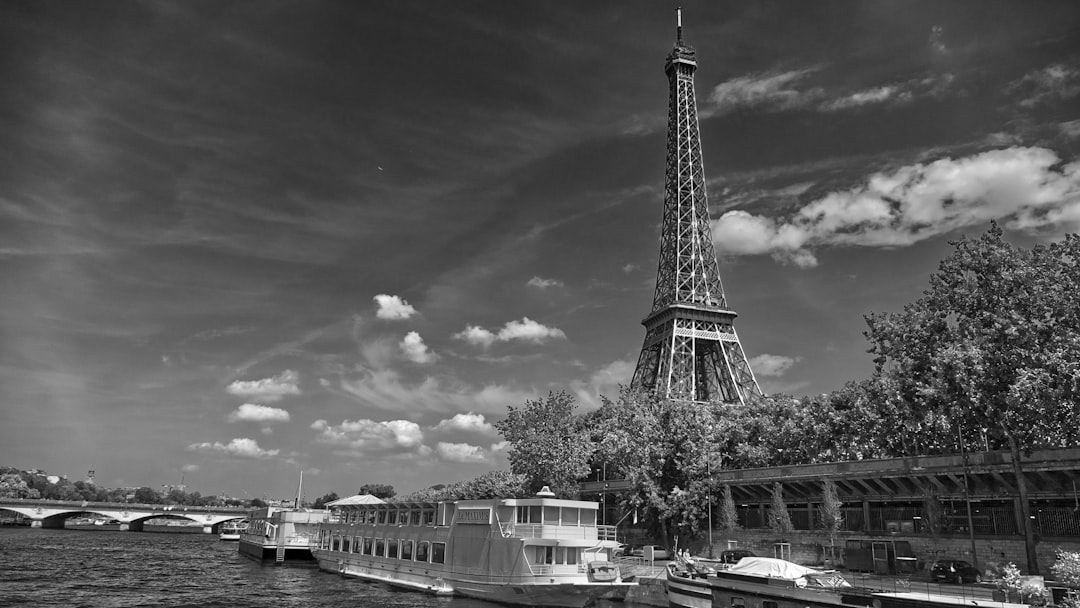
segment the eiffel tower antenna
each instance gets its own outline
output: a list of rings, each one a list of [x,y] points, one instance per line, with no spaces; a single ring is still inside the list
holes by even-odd
[[[670,80],[664,208],[657,278],[652,309],[642,322],[647,331],[631,383],[632,387],[651,390],[668,399],[743,404],[762,395],[733,326],[736,313],[727,304],[720,278],[712,240],[701,149],[693,76],[697,66],[695,51],[683,41],[681,8],[677,11],[677,42],[666,58],[665,71]]]

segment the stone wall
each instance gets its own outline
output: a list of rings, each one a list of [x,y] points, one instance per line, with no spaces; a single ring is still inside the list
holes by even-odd
[[[949,558],[978,562],[979,567],[984,570],[992,563],[1012,562],[1026,572],[1027,566],[1025,546],[1022,538],[975,538],[974,546],[977,559],[973,559],[971,538],[965,537],[938,537],[908,536],[899,534],[875,537],[862,534],[840,533],[834,538],[839,567],[845,567],[843,546],[848,539],[898,540],[909,542],[922,570],[927,570],[936,559]],[[713,555],[729,548],[749,549],[759,556],[780,557],[778,543],[785,540],[791,555],[784,558],[804,565],[825,566],[830,542],[827,535],[819,532],[796,531],[779,538],[772,531],[758,530],[743,531],[732,533],[713,533]],[[1049,575],[1057,550],[1080,551],[1080,539],[1041,539],[1036,545],[1040,574]],[[697,555],[708,555],[707,543],[692,546],[692,552]]]

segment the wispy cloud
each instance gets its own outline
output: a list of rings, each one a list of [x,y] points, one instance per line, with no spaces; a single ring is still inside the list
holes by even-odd
[[[772,72],[753,74],[737,77],[717,85],[708,96],[708,104],[701,111],[702,117],[712,114],[724,114],[743,108],[774,110],[786,110],[811,105],[821,99],[825,92],[819,87],[801,88],[797,86],[804,78],[820,69],[820,67],[811,67],[802,69],[779,72]]]
[[[535,391],[526,391],[499,384],[489,384],[481,386],[473,386],[456,379],[445,379],[429,376],[415,382],[406,382],[397,371],[389,369],[363,370],[359,376],[340,380],[340,390],[364,405],[390,411],[398,411],[403,403],[408,403],[411,409],[418,411],[449,412],[473,411],[504,412],[507,405],[522,403],[535,396]]]
[[[1070,99],[1080,95],[1080,67],[1060,62],[1027,73],[1021,78],[1011,83],[1006,87],[1006,91],[1019,94],[1022,98],[1019,105],[1029,108],[1045,103]]]
[[[801,357],[792,357],[780,355],[762,354],[749,359],[748,363],[756,376],[773,377],[783,376],[792,366],[801,361]]]
[[[1080,225],[1080,161],[1060,166],[1057,154],[1045,148],[1013,147],[957,159],[945,158],[926,164],[916,164],[872,175],[863,186],[829,194],[808,204],[787,218],[772,218],[739,210],[729,211],[714,222],[713,235],[718,251],[735,255],[771,254],[778,260],[809,268],[818,264],[812,249],[824,246],[851,246],[900,247],[994,219],[1008,220],[1009,228],[1033,231],[1061,232]]]
[[[563,285],[563,282],[555,279],[542,278],[538,276],[534,276],[525,284],[528,286],[540,289],[546,289],[552,287],[558,287]]]

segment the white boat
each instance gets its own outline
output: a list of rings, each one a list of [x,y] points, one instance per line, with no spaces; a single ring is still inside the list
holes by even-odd
[[[333,516],[319,527],[318,541],[312,550],[321,569],[344,575],[438,595],[464,596],[511,605],[580,608],[600,599],[621,600],[636,583],[623,580],[611,554],[617,546],[614,526],[597,525],[598,502],[556,499],[546,488],[534,498],[517,499],[466,500],[449,502],[404,502],[369,504],[345,499],[331,504]]]
[[[738,606],[749,608],[821,608],[844,607],[903,608],[966,607],[1021,608],[1025,605],[999,602],[970,595],[959,596],[916,592],[899,592],[853,586],[836,571],[820,571],[779,559],[759,557],[746,557],[727,569],[700,568],[692,562],[674,562],[668,566],[667,589],[669,608],[728,608]]]
[[[249,512],[247,527],[239,535],[239,552],[259,561],[289,562],[306,561],[310,562],[314,559],[311,549],[317,536],[317,526],[329,517],[329,511],[322,509],[290,508],[281,507],[267,507]]]
[[[223,523],[220,530],[219,537],[221,541],[239,541],[241,534],[248,526],[248,520],[231,520]]]

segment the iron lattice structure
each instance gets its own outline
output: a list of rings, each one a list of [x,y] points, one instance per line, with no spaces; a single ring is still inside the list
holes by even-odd
[[[665,69],[670,85],[667,142],[666,181],[661,242],[656,286],[651,313],[642,321],[647,331],[631,384],[634,388],[645,388],[671,399],[742,404],[762,394],[747,360],[733,325],[736,313],[727,306],[713,246],[705,183],[693,76],[697,66],[694,50],[683,43],[680,18],[676,45],[666,59]]]

